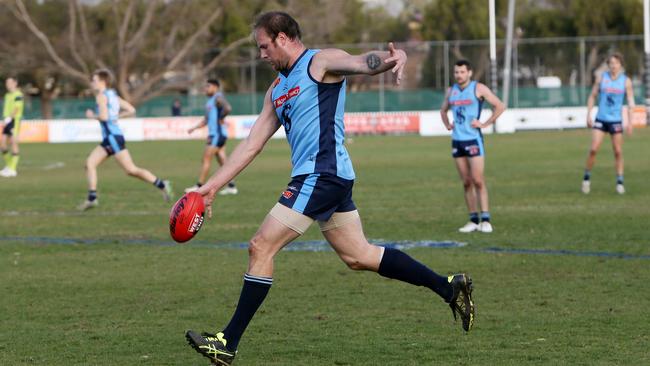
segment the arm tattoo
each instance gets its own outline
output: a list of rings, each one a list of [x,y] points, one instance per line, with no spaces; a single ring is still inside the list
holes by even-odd
[[[380,66],[381,62],[381,61],[380,57],[373,53],[372,53],[367,56],[366,62],[370,70],[374,70],[378,68]]]

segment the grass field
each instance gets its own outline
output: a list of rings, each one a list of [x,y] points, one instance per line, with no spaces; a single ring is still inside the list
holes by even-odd
[[[487,161],[486,173],[495,233],[460,234],[455,231],[467,221],[461,186],[451,158],[448,138],[394,137],[354,137],[348,145],[358,174],[354,194],[368,238],[390,240],[451,240],[467,243],[466,247],[450,249],[418,248],[407,252],[442,274],[466,271],[474,277],[477,318],[474,331],[465,336],[447,306],[428,290],[388,280],[374,274],[349,271],[333,252],[286,251],[277,256],[273,288],[240,344],[237,365],[650,365],[650,294],[650,237],[648,230],[650,215],[650,130],[640,130],[625,143],[627,193],[621,197],[614,192],[613,156],[606,141],[593,171],[592,193],[585,197],[579,189],[589,139],[588,130],[557,132],[534,132],[486,137]],[[227,248],[227,244],[247,241],[287,184],[290,170],[286,141],[272,141],[254,164],[237,179],[241,194],[217,199],[216,215],[188,245],[170,244],[167,223],[170,206],[152,186],[124,176],[113,160],[100,167],[99,208],[81,215],[73,209],[86,195],[83,161],[94,144],[24,145],[19,178],[0,181],[0,365],[204,365],[208,363],[185,344],[184,330],[216,330],[229,320],[238,298],[247,259],[246,250]],[[201,141],[129,143],[128,147],[137,164],[173,181],[178,192],[195,182],[202,147]],[[488,248],[552,251],[548,254],[493,252]],[[302,239],[322,239],[315,226]],[[602,253],[629,255],[626,259]]]

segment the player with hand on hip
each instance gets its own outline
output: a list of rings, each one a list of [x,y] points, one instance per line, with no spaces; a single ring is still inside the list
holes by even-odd
[[[456,82],[448,91],[441,108],[441,118],[447,129],[452,131],[452,155],[464,187],[464,195],[469,214],[469,222],[458,230],[464,233],[476,231],[487,233],[493,232],[488,202],[488,192],[484,177],[485,155],[483,136],[480,129],[492,125],[505,109],[504,105],[499,99],[487,86],[472,79],[472,69],[470,63],[465,60],[460,60],[455,63],[454,70],[454,75]],[[492,114],[484,123],[480,121],[481,106],[485,100],[495,108]],[[450,122],[447,113],[451,109],[454,122]]]

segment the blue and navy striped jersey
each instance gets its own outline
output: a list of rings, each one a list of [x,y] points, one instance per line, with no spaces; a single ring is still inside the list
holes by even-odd
[[[119,116],[120,107],[119,98],[115,90],[113,89],[107,89],[102,92],[106,97],[107,101],[108,119],[104,121],[99,120],[103,138],[105,138],[109,135],[122,135],[122,131],[117,123]],[[99,107],[97,104],[95,108],[97,114],[99,114]]]
[[[308,49],[303,53],[289,70],[284,71],[279,74],[272,92],[272,101],[278,118],[284,127],[291,150],[292,170],[292,177],[307,174],[331,174],[344,179],[353,180],[355,176],[351,160],[344,145],[344,121],[343,117],[346,92],[346,80],[336,83],[323,83],[314,79],[309,73],[312,58],[321,50]]]
[[[461,89],[458,84],[454,84],[451,89],[448,99],[449,104],[453,113],[454,127],[452,133],[452,140],[465,141],[483,138],[480,129],[471,127],[471,124],[474,119],[479,120],[483,102],[476,97],[476,81],[472,81],[465,89]]]
[[[605,122],[622,122],[622,108],[626,91],[625,87],[626,77],[624,73],[622,73],[613,81],[609,72],[604,72],[599,87],[599,101],[596,119]]]
[[[227,137],[227,131],[224,125],[220,124],[219,122],[221,111],[216,104],[217,98],[223,95],[221,92],[219,92],[210,97],[209,97],[205,105],[205,109],[206,113],[205,116],[208,127],[208,133],[210,136],[214,136],[218,135]]]

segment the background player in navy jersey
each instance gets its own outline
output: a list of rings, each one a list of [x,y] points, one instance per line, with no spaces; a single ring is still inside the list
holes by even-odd
[[[254,26],[254,35],[262,59],[270,63],[279,74],[268,90],[264,102],[263,109],[247,138],[239,144],[222,167],[197,191],[204,196],[211,217],[211,205],[217,191],[250,164],[261,151],[267,141],[280,127],[284,127],[291,150],[292,179],[249,243],[249,262],[237,308],[229,323],[216,334],[187,331],[186,338],[195,349],[218,365],[230,365],[234,358],[241,337],[250,321],[265,298],[273,282],[274,256],[286,245],[303,234],[314,221],[318,221],[323,235],[339,256],[351,269],[374,271],[386,277],[429,288],[450,305],[455,317],[460,314],[463,329],[468,331],[473,324],[474,306],[471,297],[471,280],[464,274],[441,276],[399,250],[380,247],[368,243],[363,231],[361,221],[352,198],[352,188],[355,176],[351,161],[344,144],[343,112],[345,101],[346,75],[361,74],[374,75],[390,70],[394,73],[396,82],[400,83],[407,58],[406,54],[389,43],[388,51],[373,51],[360,55],[351,55],[340,49],[315,50],[306,48],[301,41],[301,33],[297,23],[288,13],[270,12],[259,16]]]
[[[489,233],[493,231],[490,218],[487,187],[484,178],[485,154],[481,129],[493,124],[506,108],[495,94],[484,84],[471,80],[472,72],[470,63],[465,60],[460,60],[455,63],[454,70],[454,75],[456,82],[448,91],[441,108],[441,114],[442,120],[448,130],[452,130],[452,155],[464,187],[464,195],[469,214],[470,221],[458,230],[464,233],[478,231]],[[479,121],[482,105],[485,100],[494,107],[492,115],[484,122]],[[447,112],[452,109],[453,122],[449,122]],[[479,217],[479,207],[481,212]]]
[[[586,194],[590,193],[590,186],[591,170],[595,162],[596,155],[606,134],[610,134],[615,159],[616,179],[616,190],[620,195],[625,193],[623,174],[624,170],[624,164],[622,147],[623,143],[623,133],[624,127],[631,129],[632,111],[635,105],[632,83],[622,70],[623,64],[622,54],[615,53],[608,57],[607,63],[609,70],[596,78],[587,102],[587,124],[589,128],[593,128],[591,145],[586,162],[582,186],[582,192]],[[622,109],[625,96],[627,96],[629,117],[627,126],[623,126]],[[598,96],[599,97],[598,110],[594,123],[591,117],[591,111]]]
[[[191,134],[196,129],[208,126],[208,137],[202,160],[202,165],[197,184],[186,189],[185,192],[190,192],[195,191],[204,184],[208,176],[213,156],[216,156],[218,163],[223,165],[227,157],[225,147],[228,137],[227,129],[225,125],[225,118],[232,110],[231,106],[220,91],[220,84],[218,80],[214,79],[208,79],[204,88],[205,93],[208,98],[205,107],[205,116],[198,124],[187,131]],[[233,180],[225,188],[220,191],[220,194],[237,194],[238,191]]]
[[[100,69],[92,74],[92,87],[96,95],[96,110],[86,110],[86,118],[98,120],[101,128],[103,140],[89,155],[85,165],[89,189],[87,199],[76,208],[82,211],[98,206],[97,191],[97,167],[110,156],[114,156],[117,162],[129,176],[135,177],[147,182],[151,183],[162,191],[163,197],[166,201],[171,200],[172,190],[169,181],[159,179],[147,170],[136,166],[125,146],[125,141],[121,130],[117,123],[118,118],[131,116],[135,115],[135,108],[129,103],[118,96],[115,90],[111,88],[112,80],[112,75],[108,70]]]

